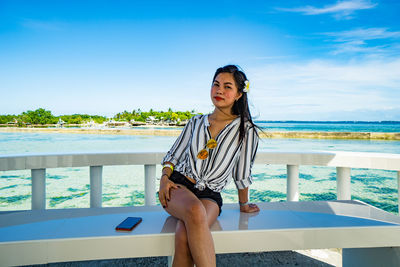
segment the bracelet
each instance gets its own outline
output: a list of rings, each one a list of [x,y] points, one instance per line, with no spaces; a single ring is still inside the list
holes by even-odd
[[[164,163],[163,168],[169,167],[167,168],[171,168],[172,172],[174,170],[174,166],[171,164],[165,164]]]
[[[241,203],[240,201],[238,202],[240,206],[241,207],[248,205],[248,201],[244,203]]]

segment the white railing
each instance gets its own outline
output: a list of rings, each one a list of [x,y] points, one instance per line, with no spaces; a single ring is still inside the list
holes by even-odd
[[[133,152],[131,153],[91,153],[57,154],[13,155],[6,155],[0,156],[0,171],[23,170],[31,169],[32,181],[32,209],[46,209],[46,188],[46,168],[79,167],[90,166],[90,207],[102,207],[102,172],[103,166],[120,165],[144,165],[145,181],[145,205],[156,205],[156,165],[160,163],[166,153],[141,153]],[[287,201],[299,201],[299,165],[324,166],[335,166],[337,171],[337,200],[351,200],[351,195],[350,183],[351,179],[351,168],[361,168],[391,170],[397,171],[397,185],[399,200],[398,204],[400,209],[400,154],[373,153],[361,152],[336,152],[320,151],[316,152],[257,152],[255,164],[274,164],[287,166]]]

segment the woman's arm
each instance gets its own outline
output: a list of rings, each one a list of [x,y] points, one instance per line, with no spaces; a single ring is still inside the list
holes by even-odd
[[[257,205],[252,203],[248,203],[249,198],[248,197],[248,187],[243,189],[238,189],[238,194],[240,209],[241,212],[251,213],[252,212],[258,212],[259,210],[258,206]]]
[[[241,148],[240,154],[236,163],[233,169],[232,176],[237,188],[242,189],[248,188],[252,184],[253,180],[251,174],[251,170],[254,163],[255,158],[258,146],[259,136],[254,128],[250,128],[247,132]]]
[[[164,157],[162,161],[162,165],[168,164],[172,166],[172,168],[168,167],[164,167],[162,170],[158,195],[160,203],[165,209],[168,205],[168,202],[170,198],[170,190],[173,189],[179,188],[180,186],[171,181],[169,178],[172,174],[175,167],[183,155],[187,146],[189,142],[192,129],[191,129],[193,122],[193,117],[186,125],[179,136],[176,140],[171,148]]]
[[[191,136],[192,129],[195,117],[194,117],[189,120],[189,121],[185,126],[179,136],[175,141],[174,143],[163,159],[162,162],[163,165],[168,162],[174,165],[174,166],[177,165],[183,156],[186,150],[190,140]]]
[[[248,130],[246,135],[239,159],[234,169],[233,174],[234,179],[238,190],[238,194],[240,209],[241,212],[255,212],[259,211],[258,205],[254,204],[248,203],[249,199],[248,189],[252,181],[251,173],[251,169],[254,163],[255,156],[257,151],[259,139],[256,129],[253,127]]]
[[[162,174],[160,182],[159,190],[158,195],[161,205],[165,208],[168,206],[168,202],[170,199],[170,190],[179,188],[180,186],[169,180],[169,178],[172,174],[173,170],[169,167],[164,167],[162,170]],[[173,166],[174,168],[174,165],[170,162],[165,162]]]

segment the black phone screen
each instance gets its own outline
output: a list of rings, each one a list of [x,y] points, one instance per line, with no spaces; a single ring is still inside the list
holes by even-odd
[[[116,227],[116,230],[126,231],[130,231],[137,225],[142,221],[142,218],[138,217],[128,217]]]

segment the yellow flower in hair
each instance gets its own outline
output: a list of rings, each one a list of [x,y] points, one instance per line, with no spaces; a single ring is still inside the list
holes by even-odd
[[[211,139],[207,142],[206,147],[210,149],[214,149],[217,145],[217,143],[215,139]]]
[[[247,79],[245,82],[245,86],[243,90],[243,92],[244,92],[248,93],[249,91],[249,82]]]

